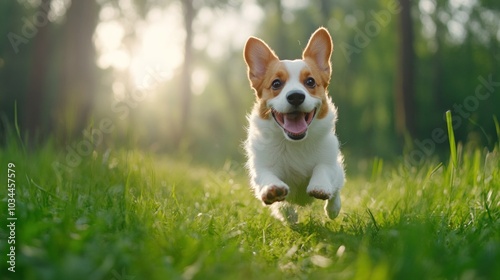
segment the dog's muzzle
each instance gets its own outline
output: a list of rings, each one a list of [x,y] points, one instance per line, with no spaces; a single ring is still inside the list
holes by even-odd
[[[316,108],[309,112],[294,111],[287,113],[281,113],[273,109],[272,110],[272,115],[275,120],[283,130],[288,137],[292,140],[300,140],[304,138],[307,134],[307,130],[309,126],[314,118],[316,112]]]

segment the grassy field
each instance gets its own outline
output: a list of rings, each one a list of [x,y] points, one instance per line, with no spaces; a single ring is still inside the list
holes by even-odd
[[[134,151],[119,151],[95,152],[84,158],[77,166],[64,169],[58,175],[53,168],[54,162],[64,163],[67,154],[54,151],[49,145],[36,151],[27,151],[11,140],[7,149],[0,150],[1,214],[1,279],[500,279],[500,158],[498,146],[494,152],[455,149],[450,163],[429,162],[418,168],[408,168],[401,164],[393,168],[383,168],[380,160],[373,162],[373,176],[349,178],[342,194],[343,206],[340,216],[334,221],[327,220],[322,209],[322,201],[301,209],[299,224],[287,226],[270,217],[269,210],[252,196],[241,163],[228,162],[219,168],[195,166],[163,157],[148,156]],[[8,199],[7,179],[8,163],[15,163],[16,184],[15,273],[8,270],[8,238],[11,232],[7,227]]]

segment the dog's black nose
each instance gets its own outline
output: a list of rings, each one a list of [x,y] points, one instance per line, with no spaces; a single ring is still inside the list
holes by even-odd
[[[292,105],[297,106],[303,103],[305,99],[305,94],[301,92],[289,92],[286,97],[288,102]]]

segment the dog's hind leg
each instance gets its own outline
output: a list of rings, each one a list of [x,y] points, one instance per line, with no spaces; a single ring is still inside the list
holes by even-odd
[[[339,215],[341,207],[341,202],[340,193],[338,190],[333,196],[333,197],[326,201],[324,209],[326,214],[330,219],[334,219]]]
[[[272,213],[273,216],[279,220],[287,224],[294,224],[298,222],[298,215],[294,206],[291,204],[287,202],[278,202],[276,203],[275,203],[270,206]]]

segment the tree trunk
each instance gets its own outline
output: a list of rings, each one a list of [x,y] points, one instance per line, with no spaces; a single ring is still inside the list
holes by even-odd
[[[435,34],[436,51],[433,56],[433,60],[432,64],[433,68],[433,78],[432,82],[433,86],[433,91],[432,89],[433,96],[436,112],[441,112],[445,111],[445,99],[443,85],[443,73],[442,58],[443,39],[445,35],[446,26],[444,26],[438,18],[437,11],[441,11],[439,5],[439,0],[436,4],[436,9],[434,13],[433,19],[436,27]]]
[[[287,29],[285,26],[283,19],[284,9],[281,0],[276,0],[275,4],[276,6],[278,19],[274,38],[275,38],[275,42],[271,44],[276,46],[277,55],[282,59],[290,59],[290,52],[288,47],[287,34]]]
[[[63,141],[67,141],[74,137],[80,137],[83,130],[88,124],[96,90],[97,68],[95,64],[96,53],[93,41],[93,35],[98,22],[98,17],[99,7],[95,0],[83,1],[79,1],[73,0],[67,12],[63,33],[61,40],[63,44],[60,80],[60,87],[59,98],[60,102],[54,110],[58,112],[55,115],[59,135]]]
[[[323,25],[327,26],[329,20],[331,16],[331,8],[332,4],[330,0],[321,0],[320,2],[321,12],[320,10],[322,17],[322,21],[321,21]]]
[[[411,0],[399,0],[400,6],[401,7],[399,27],[399,44],[398,67],[395,94],[395,117],[396,131],[399,136],[404,136],[405,133],[409,133],[411,137],[416,131],[415,116],[414,79],[414,60],[413,37],[413,25],[411,17]]]
[[[184,0],[182,1],[184,16],[184,24],[186,35],[184,45],[184,61],[181,72],[180,97],[181,103],[181,115],[180,128],[179,128],[175,143],[178,148],[182,143],[183,139],[184,140],[189,129],[191,105],[192,94],[191,89],[191,80],[193,56],[192,52],[193,32],[192,24],[195,16],[195,12],[193,4],[193,0]]]
[[[34,39],[33,54],[29,83],[24,104],[23,128],[28,134],[27,139],[30,144],[34,144],[45,136],[48,132],[42,123],[48,119],[42,115],[42,109],[44,105],[44,100],[47,100],[46,95],[47,87],[46,87],[48,72],[48,66],[50,63],[50,46],[49,48],[50,25],[38,27],[38,31]],[[41,13],[46,16],[49,14],[51,0],[43,0],[37,10],[37,14]]]

